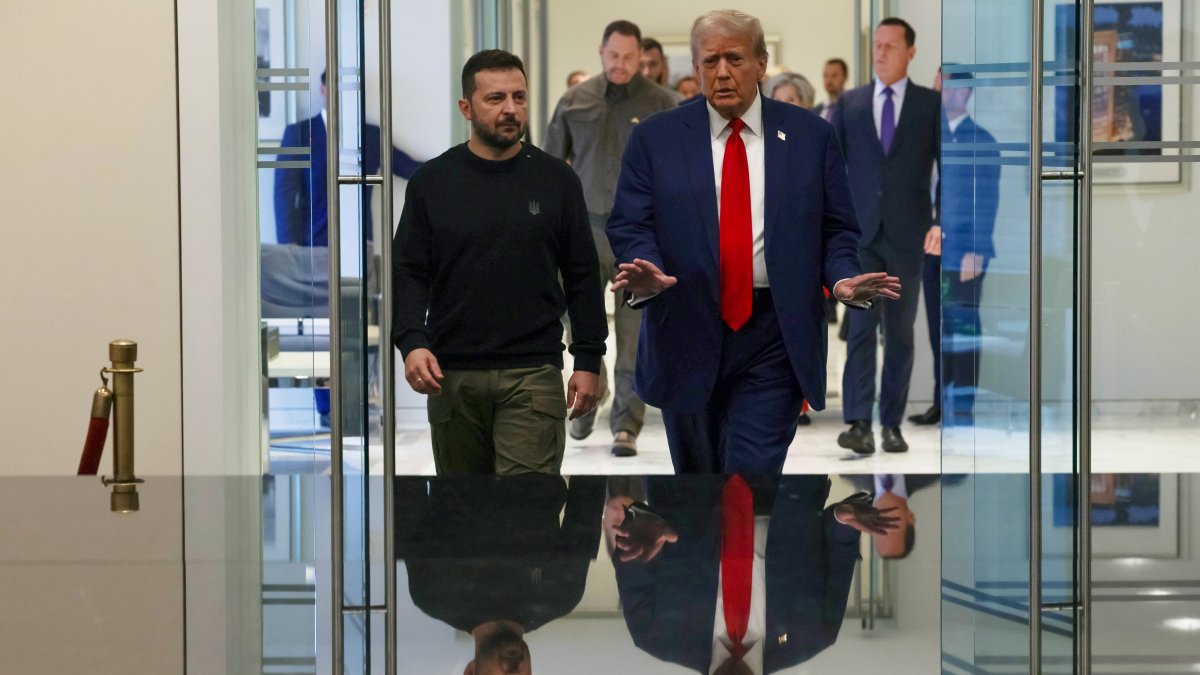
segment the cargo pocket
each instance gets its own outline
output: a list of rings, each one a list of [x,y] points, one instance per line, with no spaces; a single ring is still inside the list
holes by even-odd
[[[534,435],[536,439],[535,455],[542,466],[539,470],[550,473],[559,473],[565,448],[567,407],[565,396],[555,395],[533,395],[532,400],[532,408],[534,412],[536,431]]]

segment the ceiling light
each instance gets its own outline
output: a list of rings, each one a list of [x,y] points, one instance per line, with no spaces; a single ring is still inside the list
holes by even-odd
[[[1195,632],[1200,630],[1200,618],[1188,617],[1182,617],[1164,621],[1164,626],[1181,631]]]
[[[1165,596],[1174,595],[1174,592],[1168,590],[1160,589],[1150,589],[1152,590],[1145,591],[1141,593],[1142,595],[1153,596]]]

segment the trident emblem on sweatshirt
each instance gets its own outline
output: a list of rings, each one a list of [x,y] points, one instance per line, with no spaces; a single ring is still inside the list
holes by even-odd
[[[534,200],[530,200],[528,205],[529,211],[532,215],[537,216],[540,212],[540,205],[538,201]]]

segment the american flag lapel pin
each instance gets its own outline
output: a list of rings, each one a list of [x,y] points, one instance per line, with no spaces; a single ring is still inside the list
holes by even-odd
[[[777,133],[777,137],[781,140],[786,141],[786,135],[782,130],[778,130]]]

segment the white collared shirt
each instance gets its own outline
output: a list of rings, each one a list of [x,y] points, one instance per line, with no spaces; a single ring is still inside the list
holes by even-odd
[[[747,630],[742,645],[750,648],[742,660],[755,675],[763,674],[764,638],[766,634],[766,571],[765,566],[767,537],[769,529],[770,516],[755,516],[754,537],[754,556],[752,566],[751,604]],[[728,635],[724,614],[722,589],[723,581],[719,575],[717,589],[717,600],[713,631],[712,658],[708,672],[712,675],[732,654],[732,644]]]
[[[894,111],[894,129],[898,128],[903,104],[909,79],[907,76],[890,85],[893,92],[892,96]],[[875,79],[875,92],[873,100],[873,113],[877,136],[881,136],[881,126],[883,106],[887,98],[883,92],[886,87],[880,80]]]
[[[893,478],[893,484],[890,492],[901,498],[908,498],[908,493],[904,474],[891,474]],[[889,474],[877,474],[874,476],[875,490],[875,498],[877,499],[889,490],[884,489],[883,481],[884,477]]]
[[[952,134],[956,133],[958,127],[966,120],[969,115],[968,113],[964,113],[948,121],[948,126],[949,130]]]
[[[763,127],[761,95],[756,95],[754,101],[741,118],[745,125],[740,134],[745,146],[749,172],[752,232],[753,242],[753,285],[756,289],[769,287],[765,258],[765,145],[763,141]],[[716,192],[718,218],[720,213],[721,188],[725,147],[732,132],[727,121],[707,102]]]

